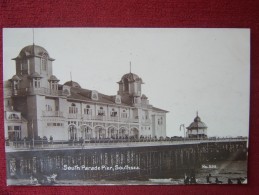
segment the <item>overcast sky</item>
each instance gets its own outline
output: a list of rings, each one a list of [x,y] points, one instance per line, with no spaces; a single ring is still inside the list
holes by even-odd
[[[53,63],[53,72],[62,84],[70,79],[70,72],[72,72],[72,79],[77,82],[84,88],[95,90],[108,95],[116,95],[118,88],[118,82],[124,74],[128,73],[130,60],[132,65],[132,72],[140,76],[145,83],[142,88],[142,93],[146,95],[153,106],[170,111],[167,115],[167,136],[183,135],[183,131],[179,131],[179,126],[184,123],[187,128],[194,119],[198,110],[202,121],[207,124],[209,136],[248,136],[249,125],[250,45],[250,29],[175,29],[161,28],[157,29],[129,28],[45,28],[35,28],[34,32],[35,36],[35,44],[44,47],[52,58],[56,59]],[[32,29],[21,29],[11,28],[3,30],[3,50],[4,80],[10,79],[15,73],[15,62],[11,59],[17,56],[23,47],[32,44],[33,40]]]

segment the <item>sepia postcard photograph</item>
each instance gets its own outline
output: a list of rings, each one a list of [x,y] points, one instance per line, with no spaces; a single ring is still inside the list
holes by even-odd
[[[249,183],[247,173],[249,138],[250,61],[250,29],[226,28],[3,28],[3,81],[4,131],[6,162],[6,181],[8,186],[22,186],[26,185],[37,186],[48,185],[63,186],[114,185],[183,185],[206,184],[228,184],[239,185]]]

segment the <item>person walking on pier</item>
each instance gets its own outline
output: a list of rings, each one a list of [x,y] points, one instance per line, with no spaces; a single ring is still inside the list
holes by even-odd
[[[210,174],[206,176],[206,179],[207,183],[211,183],[210,179],[211,175],[212,174]]]
[[[184,184],[189,184],[190,183],[190,179],[188,175],[187,177],[185,173]]]
[[[228,179],[228,184],[233,184],[232,180],[229,178]]]
[[[196,184],[196,180],[195,173],[192,171],[190,178],[190,184]]]
[[[218,179],[218,177],[216,177],[215,182],[217,184],[222,184],[223,182]]]

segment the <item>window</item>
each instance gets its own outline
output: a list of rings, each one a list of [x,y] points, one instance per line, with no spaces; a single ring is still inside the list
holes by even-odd
[[[69,113],[72,114],[78,113],[78,109],[74,103],[73,102],[69,108]]]
[[[84,114],[89,115],[93,114],[92,113],[92,110],[91,110],[89,105],[88,104],[84,110]]]
[[[21,75],[26,74],[28,74],[28,68],[27,61],[25,60],[23,61],[22,61],[20,66],[21,74]]]
[[[98,92],[96,91],[92,91],[91,95],[91,99],[94,100],[98,100]]]
[[[47,123],[47,126],[51,127],[56,126],[61,126],[62,128],[63,124],[64,123]]]
[[[120,104],[121,104],[121,96],[117,95],[116,95],[115,99],[115,103]]]
[[[43,71],[46,71],[47,70],[48,58],[47,54],[43,54],[41,60],[41,66]]]
[[[68,121],[68,125],[71,124],[75,124],[76,126],[76,121]]]
[[[111,112],[111,117],[116,117],[117,115],[117,113],[113,108]]]
[[[54,90],[58,90],[58,86],[57,83],[51,82],[50,81],[51,89]]]
[[[50,105],[46,105],[46,111],[52,111],[52,107]]]
[[[9,140],[14,141],[20,140],[21,138],[21,126],[8,126],[8,136]]]
[[[99,107],[101,108],[98,110],[98,115],[100,116],[104,116],[105,114],[104,109],[103,111],[103,107]]]
[[[121,118],[127,118],[127,115],[126,110],[123,110],[121,114]]]
[[[162,117],[158,119],[158,125],[162,125],[163,123],[163,118]]]
[[[34,87],[36,88],[40,88],[40,80],[34,79]]]
[[[14,82],[14,89],[17,90],[18,90],[18,84],[15,80]]]
[[[18,115],[16,114],[10,114],[8,118],[9,119],[20,119]]]

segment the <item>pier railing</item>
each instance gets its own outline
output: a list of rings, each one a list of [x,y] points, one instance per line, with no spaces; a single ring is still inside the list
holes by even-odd
[[[150,146],[173,145],[196,144],[202,143],[221,142],[230,142],[247,141],[246,137],[238,138],[217,138],[195,139],[191,139],[187,138],[183,139],[158,140],[150,139],[102,139],[80,140],[81,141],[72,140],[69,141],[65,140],[57,140],[53,141],[43,140],[35,140],[25,141],[27,140],[19,141],[6,141],[6,151],[13,150],[22,150],[45,149],[67,149],[80,148],[84,149],[91,148],[117,147],[133,147]]]

